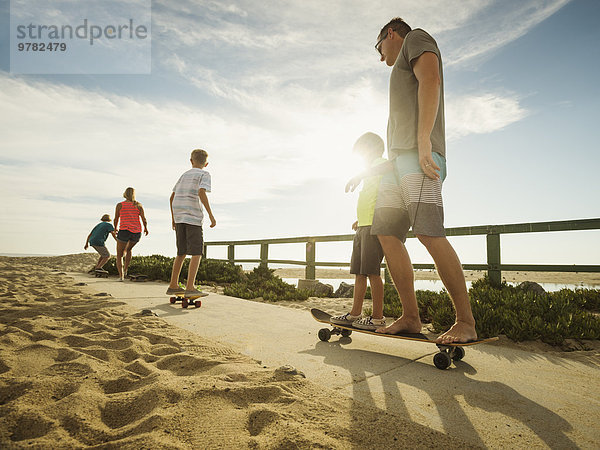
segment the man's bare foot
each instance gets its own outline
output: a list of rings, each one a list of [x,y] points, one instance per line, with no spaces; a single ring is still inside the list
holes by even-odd
[[[436,343],[446,344],[449,343],[463,343],[478,339],[474,324],[463,322],[458,321],[449,330],[441,335],[436,339]]]
[[[402,316],[390,325],[386,327],[383,327],[376,329],[376,332],[386,334],[411,333],[420,333],[422,326],[420,319],[418,318],[413,319]]]

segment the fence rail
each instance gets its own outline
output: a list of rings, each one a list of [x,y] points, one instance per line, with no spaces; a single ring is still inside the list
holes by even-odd
[[[578,272],[600,272],[600,265],[549,265],[527,264],[501,264],[500,238],[501,234],[555,232],[564,231],[600,230],[600,218],[563,221],[541,222],[498,225],[490,225],[446,228],[446,236],[467,236],[486,235],[487,264],[462,264],[464,270],[484,270],[488,272],[488,277],[493,284],[501,284],[502,271]],[[313,236],[250,240],[205,242],[205,256],[211,246],[227,246],[227,261],[234,263],[256,263],[266,266],[270,264],[305,265],[305,278],[314,280],[316,267],[348,267],[350,262],[332,262],[316,261],[316,244],[320,242],[332,242],[353,241],[354,234]],[[306,256],[304,261],[294,260],[269,259],[269,246],[277,244],[291,244],[293,243],[305,243],[306,249]],[[235,246],[260,245],[260,259],[235,259]],[[435,269],[434,264],[413,264],[414,269]],[[407,238],[415,238],[414,233],[410,232]]]

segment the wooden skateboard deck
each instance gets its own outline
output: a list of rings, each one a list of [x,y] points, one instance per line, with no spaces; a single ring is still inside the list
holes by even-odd
[[[94,275],[97,279],[98,277],[103,278],[108,278],[109,275],[108,271],[106,271],[101,269],[97,269],[94,271]]]
[[[186,296],[184,295],[184,291],[170,296],[170,303],[174,305],[177,301],[181,302],[182,308],[186,308],[190,305],[194,305],[197,308],[201,307],[201,300],[198,299],[209,295],[206,293],[201,293],[200,295]]]
[[[494,337],[483,339],[479,339],[464,343],[459,343],[439,344],[421,333],[415,334],[406,333],[396,334],[388,334],[378,333],[374,331],[365,330],[348,325],[331,324],[330,320],[332,316],[326,312],[313,308],[310,313],[316,321],[330,325],[334,329],[324,328],[319,330],[318,336],[321,341],[328,341],[332,334],[341,335],[344,337],[350,336],[352,332],[357,332],[390,338],[434,344],[439,348],[440,352],[434,356],[434,363],[437,368],[441,369],[445,369],[449,367],[452,361],[459,361],[464,357],[465,353],[464,347],[470,346],[482,343],[496,341],[499,337]]]

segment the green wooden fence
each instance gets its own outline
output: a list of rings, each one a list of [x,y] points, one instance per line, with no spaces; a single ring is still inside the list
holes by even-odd
[[[490,281],[495,284],[500,284],[502,279],[502,271],[578,272],[600,272],[600,265],[549,265],[527,264],[501,264],[501,242],[500,235],[505,234],[516,234],[567,231],[600,230],[600,218],[561,221],[460,227],[446,229],[446,236],[470,236],[485,235],[487,248],[487,264],[462,264],[464,270],[487,270]],[[227,261],[234,263],[256,263],[266,266],[270,264],[305,265],[305,278],[314,280],[316,267],[348,267],[350,262],[330,262],[316,261],[316,245],[320,242],[329,242],[352,241],[355,234],[315,236],[251,240],[205,242],[205,254],[208,258],[208,247],[215,246],[227,246]],[[304,261],[269,259],[269,245],[293,243],[305,243],[306,256]],[[260,245],[260,259],[235,259],[235,246]],[[413,264],[415,269],[435,269],[434,264]],[[412,231],[407,238],[414,238]]]

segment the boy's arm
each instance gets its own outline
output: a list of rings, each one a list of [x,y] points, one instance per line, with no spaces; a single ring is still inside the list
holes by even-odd
[[[174,218],[173,207],[173,201],[175,196],[175,192],[172,192],[171,196],[170,197],[170,209],[172,220],[172,228],[174,231],[176,227]]]
[[[86,251],[89,246],[89,240],[92,234],[91,232],[87,237],[86,242],[84,248]]]
[[[345,188],[345,192],[354,191],[357,186],[359,185],[363,178],[367,178],[373,176],[382,175],[394,169],[393,161],[386,161],[386,162],[379,164],[364,171],[350,179]]]
[[[209,216],[211,223],[210,227],[212,228],[216,226],[216,221],[211,210],[206,191],[204,188],[200,188],[198,192],[199,197],[202,204],[205,208],[209,215]]]

